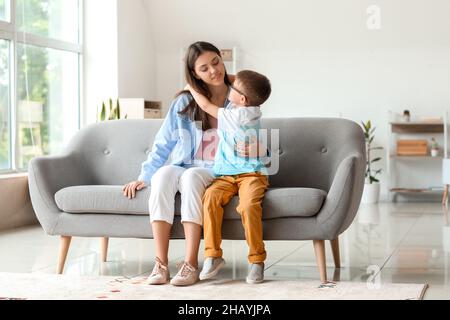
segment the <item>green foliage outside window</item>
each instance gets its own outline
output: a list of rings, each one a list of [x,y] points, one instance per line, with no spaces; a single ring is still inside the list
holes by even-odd
[[[63,101],[55,100],[55,93],[61,92],[61,72],[52,72],[52,67],[56,66],[59,68],[63,67],[63,56],[52,49],[17,43],[17,101],[33,101],[42,103],[42,121],[40,125],[40,140],[43,154],[50,154],[50,144],[58,144],[54,137],[60,137],[64,131],[64,97],[59,98]],[[16,26],[17,30],[31,33],[46,37],[53,36],[50,32],[62,30],[64,20],[60,19],[65,0],[16,0]],[[9,138],[3,139],[2,135],[8,134],[9,129],[3,131],[1,122],[8,118],[8,100],[9,88],[4,89],[2,85],[9,76],[8,72],[0,72],[0,169],[4,163],[7,168],[9,159]],[[17,142],[23,146],[32,144],[31,135],[37,134],[29,127],[28,132],[22,131],[22,140]],[[1,63],[9,63],[8,49],[2,50],[3,41],[0,41],[0,71],[6,70]],[[49,98],[50,89],[52,93],[52,104],[51,133],[50,131]],[[5,7],[5,0],[0,0],[0,16]],[[56,108],[61,108],[61,112],[55,111]]]

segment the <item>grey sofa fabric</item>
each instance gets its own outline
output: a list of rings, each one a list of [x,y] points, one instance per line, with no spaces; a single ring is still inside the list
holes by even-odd
[[[29,184],[31,200],[39,221],[48,234],[99,237],[124,237],[153,238],[146,209],[150,188],[137,193],[137,198],[129,200],[121,195],[121,185],[137,178],[141,164],[146,158],[162,120],[115,120],[90,125],[79,131],[71,141],[62,155],[33,158],[29,165]],[[280,166],[278,172],[269,178],[270,187],[263,204],[263,216],[264,238],[268,240],[333,240],[350,225],[358,209],[363,189],[365,165],[365,146],[363,132],[357,123],[348,120],[331,118],[263,118],[262,126],[268,130],[270,136],[268,142],[272,155],[279,155],[279,159],[273,159],[271,164]],[[223,229],[224,239],[245,239],[240,219],[235,210],[238,200],[236,196],[225,210]],[[172,238],[183,238],[183,232],[179,217],[175,217]],[[270,142],[279,132],[279,145]],[[180,208],[178,198],[176,208]]]
[[[74,186],[59,190],[55,195],[55,200],[59,209],[68,213],[93,213],[126,214],[149,215],[148,208],[148,200],[150,196],[151,187],[145,189],[138,193],[135,199],[124,198],[121,186]],[[304,188],[272,188],[267,191],[263,203],[264,210],[263,215],[263,219],[271,219],[285,217],[305,217],[315,215],[320,209],[326,197],[326,192],[318,189]],[[230,205],[226,207],[224,214],[224,219],[241,219],[235,210],[238,204],[238,197],[235,197]],[[177,194],[175,204],[175,214],[179,216],[181,202],[179,193]]]

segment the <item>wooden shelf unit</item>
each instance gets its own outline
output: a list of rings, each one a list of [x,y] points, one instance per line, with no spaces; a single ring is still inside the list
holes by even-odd
[[[447,145],[445,118],[444,121],[427,121],[395,122],[389,122],[389,135],[387,153],[388,188],[390,199],[395,200],[396,198],[396,194],[407,194],[411,195],[418,194],[442,194],[444,190],[427,188],[417,188],[405,186],[399,186],[397,183],[396,161],[404,161],[413,160],[413,162],[404,162],[407,163],[414,164],[418,161],[424,161],[439,160],[439,166],[441,166],[442,161],[446,155]],[[442,147],[441,154],[433,158],[430,154],[424,155],[397,155],[396,142],[398,139],[398,135],[425,135],[428,141],[430,134],[435,134],[435,136],[443,136],[444,145]],[[436,185],[440,184],[440,180],[438,184],[436,181]]]

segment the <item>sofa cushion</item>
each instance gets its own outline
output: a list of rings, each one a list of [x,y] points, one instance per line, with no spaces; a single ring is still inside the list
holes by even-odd
[[[70,213],[100,213],[115,214],[148,215],[148,201],[150,193],[150,188],[146,188],[136,193],[135,199],[127,199],[123,194],[121,186],[89,185],[87,186],[74,186],[65,188],[58,191],[55,195],[55,200],[57,205],[62,211]],[[303,217],[314,216],[320,209],[327,195],[326,191],[310,188],[269,188],[265,195],[263,203],[263,219],[269,219],[287,217]],[[235,210],[239,201],[237,196],[232,199],[225,209],[224,219],[240,219],[240,215]],[[175,204],[175,211],[179,216],[180,208],[180,195],[177,193]]]

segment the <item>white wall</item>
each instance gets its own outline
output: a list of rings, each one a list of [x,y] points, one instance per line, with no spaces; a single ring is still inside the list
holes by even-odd
[[[163,100],[165,109],[179,88],[180,66],[180,49],[197,40],[209,41],[223,48],[237,46],[240,52],[238,69],[247,68],[258,70],[272,79],[273,95],[263,108],[263,113],[268,117],[317,116],[345,117],[357,121],[370,119],[377,127],[375,143],[387,147],[388,109],[400,112],[409,108],[413,120],[421,116],[440,116],[446,108],[450,109],[450,11],[450,0],[339,0],[301,0],[254,0],[221,2],[208,0],[148,0],[148,13],[155,51],[155,64],[156,98]],[[381,10],[381,30],[369,30],[367,26],[368,15],[366,11],[370,5],[378,5]],[[387,194],[385,171],[382,180],[383,194]],[[387,155],[382,154],[384,170]]]
[[[84,103],[82,125],[92,123],[96,121],[97,108],[101,108],[101,103],[111,98],[144,98],[150,100],[155,100],[155,75],[153,70],[155,62],[155,53],[152,35],[152,30],[149,24],[148,2],[144,0],[91,0],[85,1],[84,56]]]
[[[144,98],[148,100],[153,100],[155,91],[155,78],[154,71],[155,57],[152,30],[150,26],[147,2],[146,0],[118,0],[118,92],[120,98]]]
[[[118,63],[117,0],[90,0],[84,2],[84,27],[83,40],[84,44],[83,63],[84,82],[83,89],[83,102],[82,125],[94,122],[96,121],[97,109],[101,109],[101,103],[109,98],[116,98],[118,95]]]

